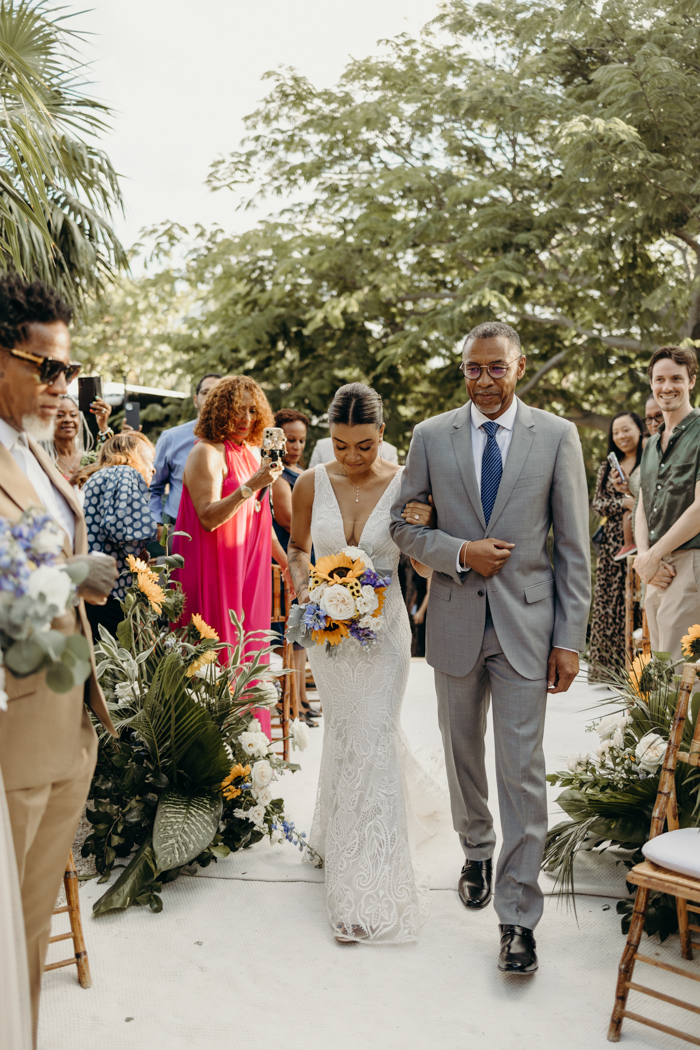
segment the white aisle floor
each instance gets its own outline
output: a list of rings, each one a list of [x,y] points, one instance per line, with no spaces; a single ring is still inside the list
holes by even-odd
[[[275,847],[263,843],[163,889],[164,910],[159,916],[138,908],[92,920],[91,906],[104,889],[92,880],[80,891],[93,983],[91,990],[80,990],[72,967],[45,975],[39,1050],[208,1050],[246,1045],[295,1050],[426,1050],[587,1050],[604,1044],[623,942],[614,897],[624,893],[624,875],[611,864],[580,871],[577,917],[551,895],[552,881],[544,875],[541,882],[548,896],[537,935],[540,972],[532,978],[505,977],[497,971],[498,929],[494,910],[468,914],[457,898],[456,883],[462,860],[456,836],[446,828],[421,857],[431,876],[432,910],[416,945],[378,947],[337,945],[326,917],[322,873],[300,863],[300,855],[287,844]],[[606,694],[579,681],[566,695],[550,698],[545,746],[548,771],[562,768],[569,753],[593,748],[594,740],[583,731]],[[413,660],[402,722],[413,747],[427,763],[439,756],[440,742],[432,674],[423,660]],[[322,728],[311,731],[311,745],[300,757],[302,771],[280,781],[288,813],[300,829],[310,829],[322,740]],[[679,1046],[670,1036],[627,1021],[622,1043],[633,1049]],[[700,1036],[700,1025],[694,1016],[645,999],[643,1011]],[[638,968],[638,981],[690,999],[694,989],[678,988],[681,979],[654,968],[654,976]],[[679,963],[678,938],[645,940],[644,950],[660,960]],[[551,822],[561,819],[553,791],[550,802]],[[490,741],[492,797],[495,789]]]

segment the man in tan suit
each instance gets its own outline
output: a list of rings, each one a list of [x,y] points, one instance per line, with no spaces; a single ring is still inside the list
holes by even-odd
[[[61,695],[47,687],[44,672],[18,679],[7,673],[8,710],[0,715],[0,766],[3,775],[19,873],[26,934],[35,1042],[41,982],[53,911],[74,834],[86,800],[96,760],[97,742],[85,701],[109,732],[115,733],[96,675],[91,636],[82,598],[98,604],[105,601],[116,576],[115,561],[102,555],[88,555],[86,527],[78,499],[36,440],[51,437],[59,400],[76,370],[70,366],[70,309],[53,290],[38,282],[27,284],[15,277],[0,277],[0,515],[15,522],[28,507],[44,507],[66,531],[64,550],[67,560],[77,556],[88,565],[88,576],[79,589],[80,605],[54,620],[53,627],[67,634],[84,633],[91,648],[92,673],[86,684]]]

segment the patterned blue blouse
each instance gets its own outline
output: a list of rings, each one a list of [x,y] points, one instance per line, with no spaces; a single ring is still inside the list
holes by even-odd
[[[84,487],[84,511],[87,527],[90,552],[100,552],[113,556],[117,561],[119,575],[110,595],[122,602],[133,578],[127,567],[127,554],[138,556],[146,544],[157,537],[157,526],[149,509],[149,489],[140,473],[127,464],[102,468],[90,477]]]

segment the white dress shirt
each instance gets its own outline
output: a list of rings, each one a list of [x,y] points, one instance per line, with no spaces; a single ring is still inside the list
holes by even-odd
[[[73,512],[62,494],[54,485],[28,446],[25,433],[18,431],[4,420],[0,418],[0,442],[8,450],[31,483],[43,507],[66,532],[73,549],[75,534],[75,520]]]
[[[493,421],[478,409],[474,402],[471,402],[471,430],[473,459],[479,495],[481,491],[481,483],[482,461],[488,438],[486,431],[482,429],[484,423]],[[502,463],[504,467],[512,439],[514,423],[516,418],[519,398],[514,397],[512,404],[503,415],[494,420],[498,425],[496,440],[501,453]],[[469,567],[461,565],[461,548],[456,561],[457,572],[469,571]]]

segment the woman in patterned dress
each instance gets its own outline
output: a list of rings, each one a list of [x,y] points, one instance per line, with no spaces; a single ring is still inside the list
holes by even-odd
[[[623,546],[623,517],[626,511],[632,511],[635,497],[630,494],[629,482],[638,469],[642,454],[644,426],[639,416],[633,412],[622,412],[613,417],[608,438],[608,453],[615,452],[627,480],[624,484],[616,476],[607,458],[599,468],[595,493],[592,505],[594,512],[606,518],[597,566],[592,618],[589,661],[589,682],[594,683],[603,680],[606,668],[624,666],[625,595],[626,561],[615,561],[614,557]]]
[[[121,605],[133,580],[127,564],[127,555],[141,556],[147,544],[157,537],[157,524],[150,513],[148,488],[154,472],[153,466],[155,450],[151,442],[140,432],[130,432],[113,436],[101,448],[98,459],[98,469],[84,485],[84,507],[90,552],[102,552],[113,556],[117,562],[119,576],[104,606],[90,605],[85,608],[97,641],[99,637],[98,625],[102,624],[113,636],[124,616]]]

